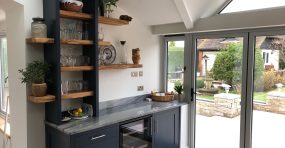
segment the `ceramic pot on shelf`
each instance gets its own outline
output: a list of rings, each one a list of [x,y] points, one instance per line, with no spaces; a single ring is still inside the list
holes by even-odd
[[[41,97],[46,95],[47,89],[47,84],[46,83],[43,83],[39,84],[32,84],[32,92],[33,96],[37,97]]]
[[[134,49],[132,51],[132,59],[134,64],[139,64],[141,59],[140,53],[140,49],[138,48]]]
[[[47,27],[45,23],[44,24],[44,19],[42,18],[33,18],[33,22],[31,24],[31,33],[33,38],[46,38],[47,36]]]
[[[83,6],[83,2],[76,0],[61,0],[61,9],[69,11],[78,12],[80,12],[82,10]]]

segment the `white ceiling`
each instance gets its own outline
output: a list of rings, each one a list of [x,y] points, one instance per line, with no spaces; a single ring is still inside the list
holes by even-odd
[[[1,0],[0,2],[0,22],[5,20],[5,12],[1,5]]]
[[[129,15],[133,15],[145,24],[148,25],[156,25],[172,23],[182,22],[180,15],[177,10],[173,1],[174,0],[120,0],[119,2],[119,6],[126,11],[130,13]]]
[[[0,36],[3,36],[1,35],[5,34],[6,30],[6,22],[5,24],[6,20],[5,22],[6,16],[5,18],[6,14],[5,16],[5,11],[4,10],[1,6],[4,6],[2,5],[1,4],[2,1],[0,0]]]
[[[198,19],[211,16],[215,14],[228,0],[119,0],[119,6],[127,12],[128,12],[135,17],[140,20],[145,24],[151,26],[169,24],[183,22],[188,29],[192,27]]]

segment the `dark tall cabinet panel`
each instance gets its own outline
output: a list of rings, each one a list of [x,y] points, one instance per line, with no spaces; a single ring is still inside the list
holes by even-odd
[[[179,148],[180,132],[180,112],[179,108],[175,108],[175,109],[165,111],[157,113],[153,115],[153,148]]]
[[[98,61],[98,0],[83,0],[84,5],[82,13],[77,13],[66,11],[60,11],[60,0],[43,0],[44,17],[48,32],[48,37],[53,39],[53,43],[45,44],[44,47],[44,55],[45,61],[51,65],[51,70],[50,75],[51,81],[48,85],[48,94],[52,94],[56,97],[55,101],[46,104],[46,120],[53,123],[57,124],[61,124],[62,114],[62,99],[72,99],[83,98],[83,102],[89,104],[93,106],[93,115],[98,117],[98,100],[99,96],[98,91],[98,72],[99,68]],[[71,70],[67,71],[63,69],[67,67],[61,67],[60,59],[61,55],[61,47],[63,44],[67,44],[71,45],[82,46],[82,56],[88,56],[90,60],[89,70],[80,70],[80,66],[78,67],[71,67]],[[61,83],[62,79],[61,74],[63,72],[68,72],[72,73],[77,72],[82,72],[83,80],[88,83],[88,90],[87,95],[76,95],[66,97],[62,95],[61,87]],[[63,39],[60,35],[60,24],[62,18],[74,19],[75,20],[85,22],[89,26],[82,26],[83,30],[88,30],[88,40],[73,40]],[[83,17],[87,15],[87,18]]]

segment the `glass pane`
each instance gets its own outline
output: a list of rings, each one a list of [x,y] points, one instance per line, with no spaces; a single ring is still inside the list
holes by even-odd
[[[174,88],[175,84],[179,83],[183,83],[184,72],[184,41],[170,41],[167,43],[168,47],[168,77],[167,91],[169,92],[174,91]]]
[[[0,66],[1,76],[0,74],[1,82],[1,111],[4,112],[6,111],[6,107],[7,97],[9,96],[8,81],[8,71],[7,48],[7,39],[5,38],[0,38],[0,52],[1,59],[0,63],[1,67]],[[9,114],[9,111],[8,112]]]
[[[254,80],[253,115],[252,136],[252,140],[253,148],[284,148],[285,146],[284,136],[285,130],[285,90],[284,86],[285,82],[285,35],[277,35],[275,36],[260,36],[256,37],[255,42],[255,57]]]
[[[241,99],[242,73],[243,38],[234,38],[199,39],[197,41],[197,63],[196,86],[197,95],[196,96],[196,148],[239,148],[240,130],[240,112],[241,108],[240,103]]]
[[[277,7],[285,6],[285,1],[283,0],[234,0],[220,13],[228,13],[244,11],[254,10],[270,8]]]

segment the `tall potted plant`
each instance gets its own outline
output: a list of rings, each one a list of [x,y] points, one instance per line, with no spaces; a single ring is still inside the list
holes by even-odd
[[[50,65],[42,62],[40,61],[35,61],[29,64],[28,65],[25,70],[20,68],[19,73],[21,73],[23,77],[21,79],[23,84],[24,83],[31,84],[32,86],[32,92],[33,96],[40,97],[45,96],[47,91],[47,85],[45,82],[45,77],[50,68]]]
[[[180,81],[176,81],[174,86],[174,90],[175,90],[177,94],[175,95],[177,100],[182,101],[183,101],[183,93],[182,95],[183,91],[183,86],[181,82]]]
[[[105,8],[105,15],[106,17],[110,17],[110,14],[114,11],[113,8],[113,7],[117,7],[116,2],[117,4],[118,0],[103,0],[103,1]]]

